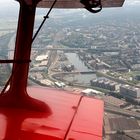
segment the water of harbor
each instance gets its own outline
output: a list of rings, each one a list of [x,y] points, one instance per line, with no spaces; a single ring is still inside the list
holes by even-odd
[[[96,78],[96,74],[72,74],[74,75],[69,75],[65,77],[66,80],[70,82],[73,82],[78,83],[84,85],[88,85],[90,84],[90,80],[94,79]],[[85,72],[91,71],[84,63],[79,57],[78,54],[74,53],[65,53],[65,54],[68,59],[70,63],[74,65],[76,70],[80,72],[87,71]]]

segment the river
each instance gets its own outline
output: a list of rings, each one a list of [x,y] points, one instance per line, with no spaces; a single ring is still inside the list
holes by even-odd
[[[96,79],[96,74],[77,74],[73,75],[70,75],[65,77],[66,80],[70,82],[73,82],[85,85],[89,85],[90,84],[90,80],[94,79],[95,77]],[[86,66],[85,66],[84,62],[79,58],[78,54],[74,53],[65,53],[65,54],[68,59],[70,63],[74,65],[76,70],[80,72],[84,71],[89,72],[87,71],[92,71]]]
[[[77,55],[79,54],[73,53],[68,53],[64,54],[66,55],[70,63],[72,63],[78,71],[82,72],[83,71],[92,71],[86,66],[85,66],[84,62],[80,60],[79,56]]]

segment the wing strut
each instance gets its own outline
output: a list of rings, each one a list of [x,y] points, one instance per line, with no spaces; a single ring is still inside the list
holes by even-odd
[[[48,17],[49,19],[49,15],[57,1],[58,0],[54,0],[54,1],[51,7],[46,15],[45,17],[44,15],[44,19],[36,32],[32,39],[32,43],[33,43],[38,34],[45,22]],[[32,61],[30,60],[0,60],[0,63],[14,63],[12,64],[17,63],[26,63],[24,62],[28,63]],[[5,85],[2,91],[1,90],[1,95],[4,94],[5,91],[10,83],[12,76],[12,74],[9,79]],[[15,74],[18,70],[18,66],[17,68],[14,72]]]
[[[14,55],[14,60],[8,60],[9,64],[11,61],[13,64],[12,74],[5,87],[3,90],[2,94],[0,94],[0,107],[8,107],[21,108],[31,110],[42,111],[46,111],[49,113],[51,113],[51,111],[50,107],[46,104],[29,96],[27,92],[27,83],[29,67],[30,57],[32,41],[33,41],[33,31],[35,16],[36,7],[38,2],[42,0],[32,0],[28,1],[24,0],[18,0],[18,1],[20,4],[20,9],[18,25],[16,40],[15,50]],[[10,87],[7,92],[5,90],[8,85],[10,85]],[[4,63],[4,59],[2,62]]]
[[[48,17],[49,19],[49,15],[55,5],[57,1],[58,0],[54,0],[54,1],[46,16],[44,16],[44,20],[42,22],[40,26],[36,32],[32,40],[32,42],[33,42],[41,29],[47,19]]]

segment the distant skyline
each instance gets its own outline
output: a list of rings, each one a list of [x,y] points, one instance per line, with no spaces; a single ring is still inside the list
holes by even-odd
[[[125,3],[125,5],[140,5],[140,0],[126,0]]]

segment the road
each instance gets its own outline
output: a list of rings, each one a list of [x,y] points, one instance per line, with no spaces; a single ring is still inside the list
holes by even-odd
[[[110,112],[116,114],[125,116],[129,117],[133,117],[139,119],[140,121],[140,113],[136,112],[123,109],[112,106],[105,106],[105,111]]]
[[[134,129],[132,130],[123,130],[124,133],[140,133],[140,129]],[[106,135],[117,134],[119,132],[117,131],[109,131],[105,132]]]

